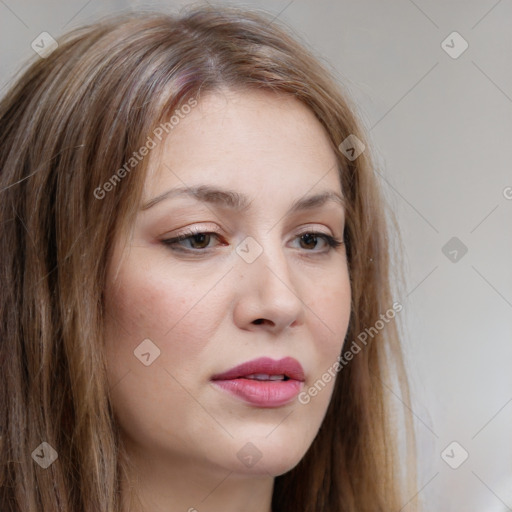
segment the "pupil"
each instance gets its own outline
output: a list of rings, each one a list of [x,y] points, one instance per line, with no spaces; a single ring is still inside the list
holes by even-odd
[[[302,236],[302,238],[305,242],[307,245],[314,244],[315,244],[316,240],[316,238],[315,236],[308,233]]]
[[[202,248],[206,238],[206,245],[208,245],[209,239],[209,235],[202,233],[198,233],[200,234],[195,234],[193,237],[193,244],[194,246],[197,242]]]

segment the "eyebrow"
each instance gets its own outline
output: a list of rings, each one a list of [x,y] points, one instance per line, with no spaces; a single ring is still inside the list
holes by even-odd
[[[141,210],[146,210],[165,200],[177,197],[191,197],[199,201],[226,207],[234,210],[240,213],[245,212],[249,209],[251,202],[246,195],[235,191],[207,185],[200,185],[191,187],[177,187],[157,196],[150,200],[142,206]],[[308,210],[320,207],[329,202],[333,202],[340,205],[344,208],[346,205],[345,198],[335,191],[327,190],[316,194],[303,197],[295,201],[288,210],[288,214],[296,213],[300,211]]]

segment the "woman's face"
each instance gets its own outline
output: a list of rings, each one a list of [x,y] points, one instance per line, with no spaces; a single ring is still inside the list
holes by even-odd
[[[333,391],[333,379],[321,379],[340,355],[349,320],[351,292],[344,244],[334,248],[321,235],[343,240],[345,212],[335,195],[342,196],[335,156],[322,127],[311,112],[295,99],[266,92],[228,92],[207,95],[174,127],[162,145],[162,160],[152,160],[144,191],[144,207],[139,211],[131,240],[118,233],[109,264],[106,294],[106,344],[109,379],[115,413],[128,447],[139,459],[181,468],[195,467],[198,472],[226,470],[239,473],[276,476],[290,470],[300,461],[318,432]],[[256,363],[218,381],[212,379],[239,365],[262,357],[277,361],[274,366]],[[308,402],[297,397],[316,383],[319,390]],[[165,242],[192,231],[197,235],[172,242]]]

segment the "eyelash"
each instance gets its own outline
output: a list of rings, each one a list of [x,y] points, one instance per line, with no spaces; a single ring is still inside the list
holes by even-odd
[[[190,239],[198,235],[213,235],[219,239],[219,235],[215,232],[211,232],[199,229],[192,229],[172,238],[162,240],[162,243],[174,251],[196,254],[208,252],[207,251],[212,248],[196,249],[177,248],[179,243],[179,242]],[[343,244],[343,241],[335,237],[322,233],[311,231],[305,231],[296,235],[296,238],[301,237],[305,235],[309,235],[314,237],[323,239],[328,245],[328,250],[323,252],[311,250],[312,251],[306,250],[308,252],[314,252],[322,254],[329,253],[332,249],[336,249]]]

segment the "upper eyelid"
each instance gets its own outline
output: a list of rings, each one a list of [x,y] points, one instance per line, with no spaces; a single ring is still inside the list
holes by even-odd
[[[197,227],[197,225],[191,225],[193,226],[183,228],[183,230],[179,231],[175,234],[171,235],[166,235],[166,237],[172,238],[181,236],[186,235],[203,234],[214,234],[222,236],[221,230],[216,230],[209,227],[205,227],[203,226]],[[299,233],[307,232],[308,230],[331,236],[336,236],[336,234],[322,233],[317,226],[318,224],[317,222],[316,225],[312,225],[306,224],[297,229],[299,229]],[[324,228],[329,229],[328,227],[324,225]]]
[[[207,229],[190,229],[192,230],[180,232],[174,235],[168,237],[170,238],[174,238],[186,236],[186,237],[193,236],[197,234],[208,234],[212,235],[223,236],[219,231],[215,231]],[[337,236],[335,235],[331,235],[320,230],[316,228],[304,228],[300,230],[294,235],[296,236],[304,234],[313,233],[320,234],[328,236]]]

